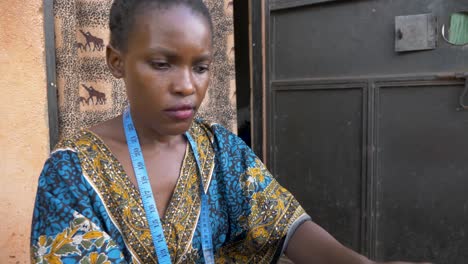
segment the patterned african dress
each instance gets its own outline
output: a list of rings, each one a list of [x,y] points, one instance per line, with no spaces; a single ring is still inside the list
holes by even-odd
[[[196,121],[188,131],[196,141],[201,162],[201,177],[192,150],[188,144],[177,184],[162,221],[164,232],[173,263],[204,263],[199,222],[201,204],[200,193],[202,185],[208,195],[213,244],[216,263],[271,263],[276,261],[284,249],[289,238],[299,225],[310,218],[292,195],[277,183],[259,160],[243,141],[220,125],[209,125]],[[83,130],[75,136],[60,143],[47,161],[40,176],[33,216],[31,243],[32,263],[158,263],[139,191],[128,178],[122,166],[101,139],[88,130]]]

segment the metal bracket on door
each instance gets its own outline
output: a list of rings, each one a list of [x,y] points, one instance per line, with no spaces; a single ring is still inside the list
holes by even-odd
[[[458,109],[461,110],[468,110],[468,105],[465,104],[465,97],[467,96],[468,92],[468,73],[464,73],[460,74],[456,74],[455,77],[461,79],[461,78],[465,79],[465,86],[463,91],[461,95],[460,96],[459,101],[459,105],[462,107]]]

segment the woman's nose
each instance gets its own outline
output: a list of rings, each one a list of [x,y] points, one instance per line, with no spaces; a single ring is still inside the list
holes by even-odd
[[[176,78],[175,82],[174,89],[173,89],[175,93],[180,94],[186,96],[193,94],[195,91],[195,86],[193,76],[191,70],[192,69],[182,69]]]

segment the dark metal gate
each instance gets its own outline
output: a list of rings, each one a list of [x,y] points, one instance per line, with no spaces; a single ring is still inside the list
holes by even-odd
[[[468,72],[468,47],[453,46],[443,41],[440,32],[442,24],[448,24],[451,12],[468,11],[468,2],[459,0],[358,0],[354,1],[312,0],[266,0],[267,64],[266,112],[267,160],[270,168],[282,184],[293,192],[316,222],[323,226],[344,244],[376,259],[428,260],[437,263],[468,263],[468,111],[460,108],[460,99],[465,87],[463,72]],[[395,38],[402,38],[395,29],[395,16],[429,14],[436,18],[437,42],[435,49],[403,53],[395,51]]]

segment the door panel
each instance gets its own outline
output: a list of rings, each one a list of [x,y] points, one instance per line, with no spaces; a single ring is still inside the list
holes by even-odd
[[[377,112],[378,126],[377,170],[376,174],[378,194],[377,203],[377,254],[380,258],[393,259],[408,258],[414,260],[420,260],[422,256],[435,260],[439,263],[466,263],[468,259],[468,241],[465,236],[468,219],[468,198],[466,188],[468,181],[468,142],[467,138],[468,124],[468,111],[457,111],[458,99],[464,88],[463,84],[446,83],[442,85],[437,83],[417,86],[410,85],[404,84],[383,84],[378,89],[379,108]]]
[[[274,141],[273,143],[275,156],[272,163],[276,174],[285,187],[292,191],[314,220],[332,233],[339,239],[348,246],[358,250],[361,245],[361,218],[363,209],[361,195],[365,182],[363,178],[363,112],[363,104],[366,100],[365,93],[365,87],[336,85],[316,86],[306,85],[276,86],[275,93]]]

